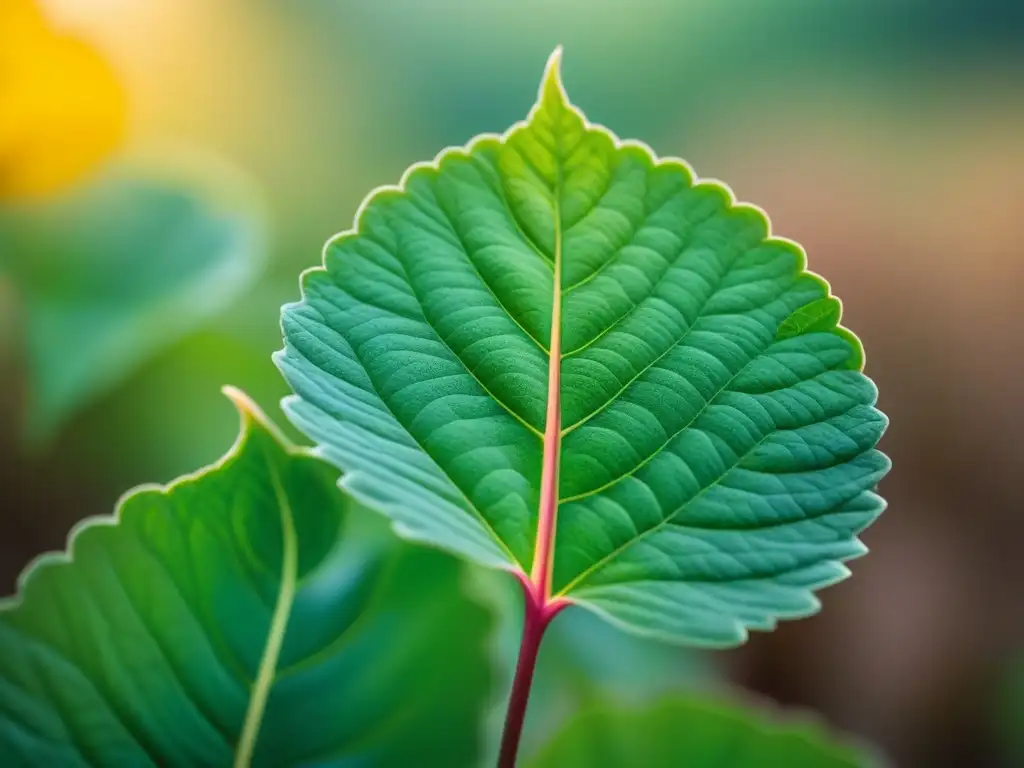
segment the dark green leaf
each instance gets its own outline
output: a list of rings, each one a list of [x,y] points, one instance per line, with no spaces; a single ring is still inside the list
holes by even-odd
[[[216,465],[164,487],[143,487],[124,497],[114,518],[88,521],[72,535],[68,555],[45,555],[23,575],[19,596],[0,607],[0,763],[5,766],[183,766],[249,764],[268,766],[320,765],[351,766],[473,765],[479,754],[483,711],[491,677],[485,644],[490,630],[489,613],[462,598],[459,563],[441,554],[401,544],[336,491],[337,471],[304,451],[291,448],[242,395],[234,393],[243,415],[243,430],[234,448]]]
[[[1010,764],[1017,765],[1024,765],[1024,655],[1019,654],[1000,668],[1001,675],[998,684],[993,709],[993,716],[1000,744],[1009,758]]]

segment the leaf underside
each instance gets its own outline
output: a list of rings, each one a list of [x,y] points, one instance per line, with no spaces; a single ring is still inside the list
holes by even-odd
[[[284,403],[290,417],[345,474],[344,486],[363,502],[391,517],[398,532],[494,567],[530,573],[536,549],[553,320],[560,320],[560,464],[552,591],[629,629],[691,644],[719,646],[744,642],[747,628],[770,629],[778,619],[812,614],[819,607],[812,591],[846,577],[842,562],[866,551],[856,537],[884,508],[872,490],[890,467],[875,447],[886,425],[856,337],[840,325],[841,306],[822,279],[807,270],[800,246],[772,236],[763,211],[736,203],[723,185],[697,180],[687,166],[589,124],[565,96],[554,56],[532,113],[501,137],[486,135],[408,171],[399,187],[376,190],[361,207],[355,227],[328,243],[323,266],[303,275],[303,301],[283,309],[285,348],[276,359],[296,395]]]
[[[733,706],[679,698],[664,700],[646,708],[635,710],[594,709],[579,715],[529,764],[530,768],[587,768],[600,765],[605,768],[677,768],[681,766],[698,766],[702,768],[729,768],[736,765],[751,768],[861,768],[875,763],[874,758],[853,748],[829,740],[821,730],[808,724],[771,722],[759,714]]]
[[[487,611],[461,598],[459,564],[442,554],[401,544],[385,531],[365,527],[366,516],[336,491],[337,470],[305,453],[288,447],[250,404],[242,400],[243,431],[234,448],[215,466],[163,488],[142,488],[123,498],[115,518],[89,521],[72,536],[68,557],[48,554],[24,574],[18,598],[0,604],[0,763],[4,766],[89,766],[312,765],[353,766],[474,765],[480,746],[473,737],[488,695],[490,667],[485,648],[491,625]]]

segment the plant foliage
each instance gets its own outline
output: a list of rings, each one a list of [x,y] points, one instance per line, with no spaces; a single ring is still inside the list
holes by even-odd
[[[631,630],[689,644],[724,646],[743,643],[748,628],[769,629],[779,619],[806,616],[819,608],[813,591],[848,575],[842,562],[865,552],[856,535],[884,509],[873,489],[890,466],[875,446],[885,428],[859,340],[839,324],[841,308],[825,281],[807,270],[801,247],[773,235],[761,209],[736,203],[728,187],[699,179],[683,161],[657,158],[649,148],[589,123],[566,99],[555,53],[529,118],[500,136],[485,135],[409,170],[398,187],[376,190],[360,208],[354,229],[335,237],[326,248],[324,266],[304,274],[302,301],[283,310],[285,346],[277,361],[296,394],[285,406],[292,419],[345,474],[342,485],[359,500],[391,517],[400,533],[545,585],[545,599],[577,603]]]
[[[89,520],[72,534],[67,555],[46,555],[24,573],[18,597],[0,606],[0,762],[7,768],[46,766],[346,765],[404,767],[412,765],[472,766],[479,756],[481,722],[492,676],[486,646],[491,624],[488,612],[462,598],[458,563],[440,554],[404,545],[366,522],[359,509],[335,490],[337,471],[302,450],[290,447],[248,400],[232,391],[244,420],[238,442],[219,463],[165,487],[142,487],[124,496],[113,518]]]

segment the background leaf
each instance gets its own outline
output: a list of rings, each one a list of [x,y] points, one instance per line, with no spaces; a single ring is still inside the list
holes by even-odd
[[[173,343],[231,303],[253,282],[263,264],[263,233],[258,208],[247,189],[222,167],[204,171],[205,186],[140,165],[115,168],[89,185],[50,201],[0,208],[0,268],[10,273],[23,307],[31,385],[27,428],[32,439],[46,438],[81,405],[118,382],[151,355]]]
[[[597,765],[608,768],[684,768],[689,765],[698,768],[782,768],[862,768],[876,763],[867,754],[832,740],[818,729],[809,725],[773,721],[761,713],[723,704],[715,704],[684,698],[669,698],[647,708],[630,710],[613,708],[597,709],[579,715],[529,764],[531,768],[587,768]]]
[[[494,567],[530,573],[534,560],[549,380],[560,370],[560,437],[559,506],[553,573],[554,592],[627,628],[671,640],[715,647],[742,643],[748,628],[771,629],[778,619],[806,616],[819,608],[812,591],[848,576],[842,562],[866,551],[855,536],[881,512],[884,503],[871,491],[890,466],[875,447],[886,425],[873,384],[859,371],[864,358],[858,339],[839,325],[839,305],[796,244],[772,236],[764,212],[735,202],[728,188],[699,180],[678,160],[657,160],[642,144],[618,142],[607,130],[593,127],[570,105],[558,79],[556,55],[528,120],[500,138],[486,135],[407,172],[399,188],[378,189],[360,210],[355,229],[330,241],[322,268],[304,274],[302,302],[284,309],[285,349],[278,362],[297,396],[285,404],[295,424],[322,447],[324,456],[346,470],[344,485],[362,501],[392,517],[398,531]]]
[[[999,677],[996,683],[994,700],[990,704],[993,714],[992,719],[1008,760],[1007,765],[1024,764],[1024,654],[1017,653],[997,668]]]
[[[490,671],[484,645],[490,626],[489,613],[462,597],[459,564],[443,554],[404,546],[335,491],[337,471],[303,451],[288,448],[250,403],[236,393],[244,424],[238,443],[218,464],[164,488],[141,488],[124,497],[114,519],[89,521],[72,535],[68,556],[46,555],[24,574],[19,597],[0,608],[0,751],[5,766],[223,765],[232,763],[237,743],[254,743],[254,765],[471,766],[478,755],[481,711],[489,687]],[[242,737],[246,721],[256,741]],[[262,709],[259,691],[270,692]]]

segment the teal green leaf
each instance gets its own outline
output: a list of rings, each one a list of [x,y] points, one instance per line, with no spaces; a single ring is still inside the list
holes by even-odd
[[[591,124],[570,104],[560,81],[555,55],[529,118],[501,136],[485,135],[408,171],[398,187],[376,190],[357,213],[355,227],[328,242],[322,267],[303,274],[301,301],[282,310],[285,347],[276,360],[295,393],[284,405],[291,419],[345,475],[342,485],[364,503],[389,516],[398,532],[484,564],[529,576],[536,586],[550,573],[548,596],[585,607],[628,629],[679,642],[712,646],[741,644],[750,629],[771,629],[779,619],[806,616],[820,607],[813,591],[848,576],[843,562],[866,552],[856,536],[885,506],[873,490],[890,465],[876,447],[887,421],[874,406],[878,392],[861,370],[864,354],[856,337],[840,325],[840,305],[823,279],[808,271],[801,247],[773,235],[761,209],[736,203],[728,187],[696,178],[688,166]],[[545,457],[556,465],[557,487],[543,490]]]
[[[475,765],[481,747],[482,711],[489,692],[490,672],[486,644],[491,628],[490,613],[461,596],[459,562],[440,553],[403,544],[336,491],[337,470],[288,444],[242,395],[233,393],[244,418],[239,441],[219,463],[165,487],[143,487],[124,496],[114,518],[88,521],[72,534],[68,555],[45,555],[23,575],[18,596],[0,606],[0,764],[6,766],[197,766],[202,765],[347,766]]]
[[[228,306],[252,283],[263,263],[264,239],[259,208],[246,188],[226,170],[211,174],[208,168],[196,179],[174,176],[145,167],[123,166],[64,196],[49,201],[8,206],[0,210],[0,269],[10,273],[24,313],[25,347],[30,377],[27,431],[31,440],[45,440],[74,412],[130,375],[138,366]]]
[[[860,768],[878,764],[877,759],[866,751],[843,744],[828,737],[821,729],[806,723],[776,721],[755,710],[682,698],[669,698],[647,708],[632,710],[596,709],[580,714],[529,764],[530,768],[633,768],[638,765],[647,768],[739,768]]]

